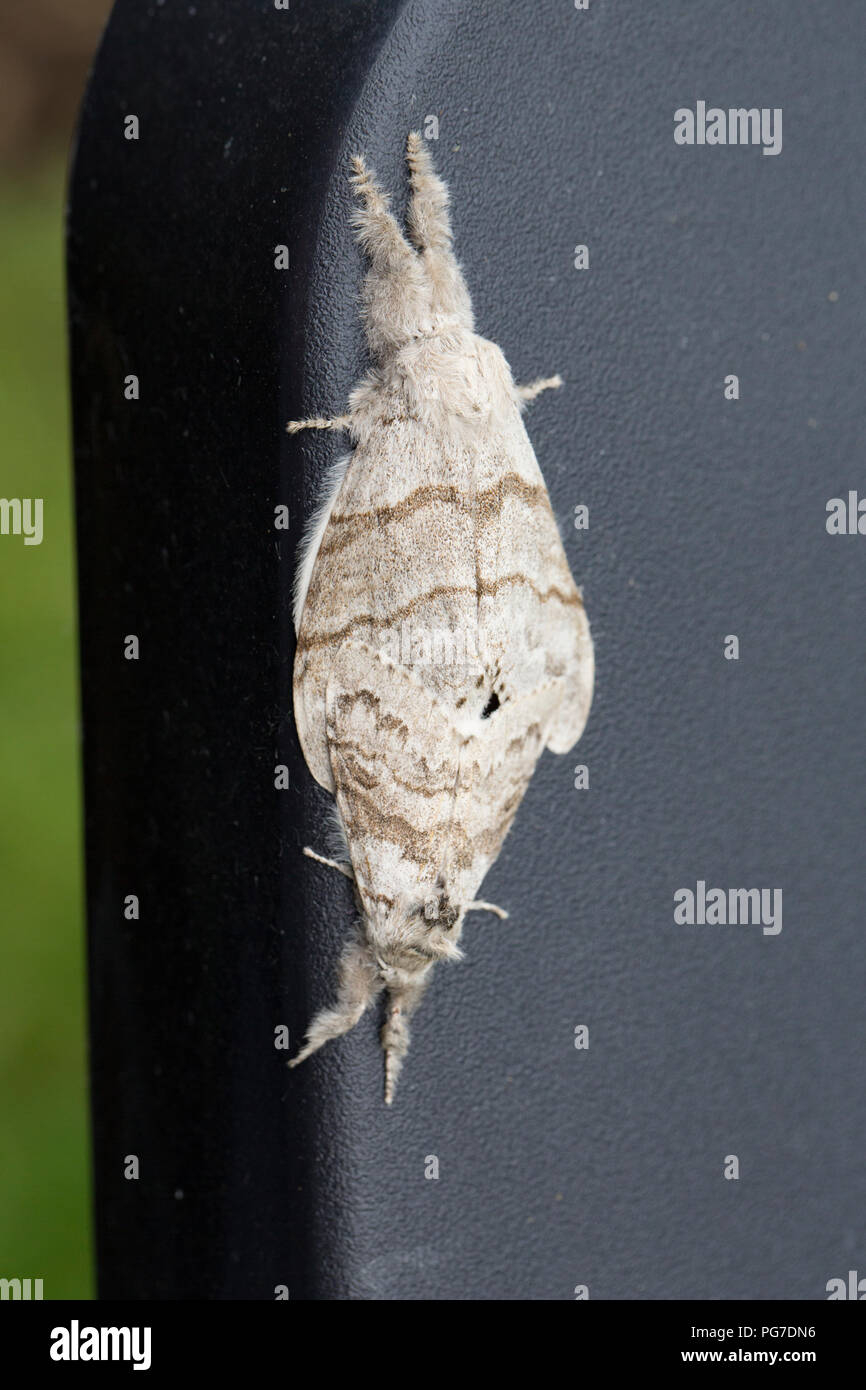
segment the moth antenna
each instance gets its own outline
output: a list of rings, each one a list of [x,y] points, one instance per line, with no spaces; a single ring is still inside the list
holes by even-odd
[[[497,916],[502,920],[507,920],[509,917],[509,912],[496,905],[482,900],[478,900],[468,903],[464,911],[473,911],[473,910],[489,912]]]
[[[547,390],[560,388],[563,384],[563,379],[557,374],[551,377],[540,379],[517,388],[518,398],[527,403],[533,401],[536,397]]]
[[[350,415],[340,416],[341,417],[328,418],[318,417],[289,422],[286,427],[288,433],[293,434],[307,429],[320,430],[347,430],[351,427],[352,419]]]
[[[331,867],[352,881],[354,881],[354,874],[351,868],[347,865],[339,862],[334,859],[323,856],[319,854],[310,847],[303,847],[303,854],[315,861],[326,866]]]

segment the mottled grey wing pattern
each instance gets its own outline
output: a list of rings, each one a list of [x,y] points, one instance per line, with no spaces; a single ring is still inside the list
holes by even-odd
[[[444,885],[458,907],[471,901],[501,847],[545,743],[550,722],[562,697],[562,680],[502,705],[470,735],[457,731],[448,713],[412,673],[365,644],[347,643],[332,664],[327,697],[327,726],[337,802],[346,830],[353,866],[362,900],[369,909],[391,911],[399,902],[418,901]]]

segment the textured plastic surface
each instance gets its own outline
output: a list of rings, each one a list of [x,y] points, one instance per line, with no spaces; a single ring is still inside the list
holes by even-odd
[[[569,1299],[580,1284],[595,1298],[823,1298],[826,1281],[866,1260],[862,928],[865,539],[825,534],[825,503],[862,481],[864,314],[861,93],[866,24],[858,3],[610,3],[339,0],[146,5],[120,0],[85,102],[71,193],[69,253],[81,609],[97,1223],[102,1297],[271,1299],[280,1284],[296,1299]],[[340,411],[366,362],[356,303],[363,266],[349,227],[348,155],[362,149],[403,208],[405,134],[435,114],[441,123],[434,158],[452,188],[457,242],[482,331],[501,345],[519,380],[560,370],[568,385],[536,402],[528,424],[594,628],[599,680],[588,732],[573,758],[544,757],[484,895],[510,908],[510,922],[471,920],[465,965],[440,970],[419,1014],[395,1107],[384,1108],[377,1017],[291,1074],[273,1034],[284,1023],[295,1041],[333,988],[335,961],[354,912],[348,883],[299,855],[304,842],[324,847],[330,804],[301,763],[291,717],[291,583],[296,542],[339,438],[284,435],[287,418]],[[784,108],[784,151],[675,146],[673,112],[694,102]],[[784,929],[674,925],[673,893],[702,879],[710,886],[783,888]],[[292,532],[273,530],[277,504],[290,504]],[[740,402],[723,400],[723,377],[740,375]],[[573,790],[574,763],[590,767],[590,790]],[[589,531],[571,528],[576,503],[590,506]],[[575,244],[590,246],[590,270],[572,268]],[[124,920],[125,895],[140,895],[140,921]],[[290,271],[274,269],[274,246],[290,246]],[[123,660],[123,639],[140,636],[140,660]],[[286,763],[291,790],[274,790],[274,765]],[[140,376],[140,400],[123,399],[127,374]],[[739,662],[722,658],[728,633],[741,641]],[[589,1050],[574,1049],[575,1025],[589,1025]],[[123,1178],[127,1154],[140,1156],[140,1179]],[[140,117],[139,140],[123,139],[127,114]],[[740,1180],[722,1176],[729,1154],[739,1156]]]

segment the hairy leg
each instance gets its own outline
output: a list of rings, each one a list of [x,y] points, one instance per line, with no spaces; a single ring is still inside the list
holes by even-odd
[[[385,1055],[385,1103],[391,1106],[402,1063],[409,1046],[409,1032],[408,1021],[420,1002],[429,981],[429,972],[399,989],[389,991],[386,1019],[382,1029],[381,1040]]]
[[[370,259],[371,264],[363,288],[367,337],[373,354],[380,355],[403,342],[412,334],[429,314],[429,292],[418,255],[407,241],[389,209],[387,196],[380,188],[362,158],[354,157],[352,181],[360,202],[352,220],[360,243]]]
[[[366,1009],[382,988],[378,972],[365,947],[353,941],[345,949],[340,964],[337,1002],[334,1006],[321,1010],[310,1025],[305,1044],[299,1053],[288,1065],[294,1068],[330,1040],[340,1036],[353,1029]]]
[[[410,171],[412,194],[407,216],[407,226],[411,240],[418,249],[432,290],[434,311],[456,315],[464,326],[471,330],[473,326],[471,299],[458,263],[452,251],[452,231],[449,214],[449,193],[446,185],[436,173],[424,141],[417,132],[410,132],[407,143],[407,159]]]

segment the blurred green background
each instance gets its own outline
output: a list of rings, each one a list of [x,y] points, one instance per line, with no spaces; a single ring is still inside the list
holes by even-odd
[[[44,498],[44,539],[40,546],[25,546],[21,536],[0,534],[0,1278],[42,1278],[45,1299],[93,1296],[87,1095],[83,899],[74,556],[63,264],[63,206],[69,143],[88,68],[109,8],[108,0],[1,1],[0,22],[0,497]]]

